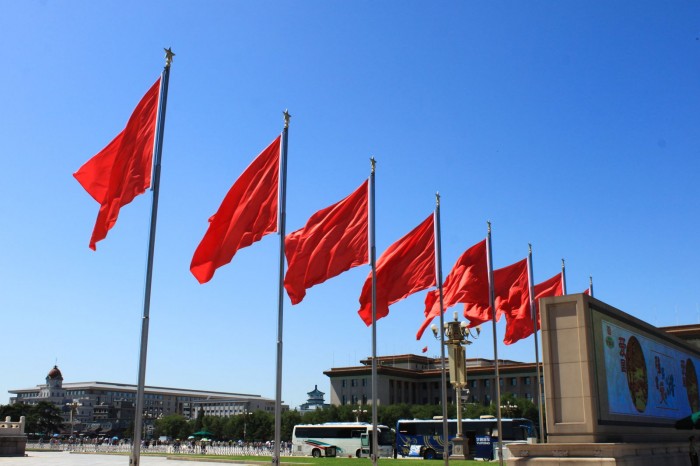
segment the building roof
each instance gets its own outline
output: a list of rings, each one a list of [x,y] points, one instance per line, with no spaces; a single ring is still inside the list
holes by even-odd
[[[688,325],[682,325],[663,327],[659,327],[659,329],[664,331],[679,338],[684,340],[700,338],[700,324],[692,324]]]
[[[61,372],[58,368],[56,364],[49,372],[47,376],[47,378],[52,379],[63,379]]]
[[[145,392],[155,394],[153,393],[178,396],[207,397],[214,398],[234,398],[238,397],[253,398],[263,398],[259,395],[199,390],[152,386],[144,386]],[[92,389],[116,391],[136,392],[137,386],[133,384],[94,381],[92,382],[85,382],[63,383],[63,390],[87,390]],[[33,388],[17,389],[9,390],[9,393],[35,392],[43,388],[43,385],[38,385]]]
[[[377,374],[418,379],[433,379],[441,375],[440,358],[428,358],[416,355],[402,355],[394,357],[387,357],[377,358],[378,362],[382,359],[386,361],[393,360],[397,363],[407,361],[411,359],[404,356],[413,356],[413,361],[430,360],[426,369],[410,369],[384,364],[377,364]],[[525,363],[516,361],[499,359],[499,371],[501,375],[512,375],[518,373],[536,371],[537,363]],[[468,358],[467,363],[467,372],[472,375],[493,375],[494,360],[481,358]],[[327,377],[358,376],[371,376],[371,365],[334,368],[323,372]]]

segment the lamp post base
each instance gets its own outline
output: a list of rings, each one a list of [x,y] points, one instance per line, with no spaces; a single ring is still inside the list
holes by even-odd
[[[463,456],[464,459],[468,459],[469,454],[469,450],[468,439],[463,437],[455,437],[452,441],[452,456]]]

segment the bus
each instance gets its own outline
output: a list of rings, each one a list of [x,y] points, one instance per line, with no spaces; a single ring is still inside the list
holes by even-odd
[[[330,422],[322,424],[301,424],[294,427],[292,435],[292,455],[297,455],[318,457],[325,456],[354,456],[359,457],[371,455],[372,439],[372,424],[364,422]],[[378,456],[391,457],[393,453],[393,436],[391,431],[387,426],[378,425],[379,434],[378,439]]]
[[[433,419],[425,420],[416,419],[408,420],[398,420],[396,428],[396,453],[404,457],[417,456],[426,459],[442,458],[444,452],[443,437],[443,421],[439,416]],[[496,418],[492,416],[483,416],[478,419],[462,419],[462,430],[464,437],[468,440],[469,452],[469,457],[474,457],[476,453],[477,436],[482,444],[484,439],[496,442],[498,435]],[[502,418],[502,443],[537,443],[537,432],[533,422],[524,418]],[[451,440],[457,435],[457,419],[448,419],[448,438],[450,442],[448,454],[452,454],[452,447]]]

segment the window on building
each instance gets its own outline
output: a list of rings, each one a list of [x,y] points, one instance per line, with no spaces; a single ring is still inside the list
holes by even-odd
[[[366,380],[366,378],[362,378],[362,386],[365,387],[366,385],[367,378]]]
[[[351,379],[351,386],[354,387],[356,386],[356,379]]]
[[[489,388],[491,385],[491,380],[489,379],[485,379],[484,382],[484,386],[485,388]]]
[[[344,387],[346,387],[346,381],[344,378],[341,382],[341,386]]]
[[[510,381],[511,382],[511,386],[517,386],[517,379],[516,377],[512,377]]]

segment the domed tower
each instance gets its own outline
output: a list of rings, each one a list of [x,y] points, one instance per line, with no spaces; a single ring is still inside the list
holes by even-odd
[[[49,372],[46,378],[47,387],[52,388],[62,388],[63,377],[61,372],[56,365],[49,371]]]
[[[61,372],[56,365],[49,371],[46,377],[46,384],[40,392],[40,397],[45,398],[58,398],[62,399],[64,396],[64,391],[62,387],[63,377]]]

